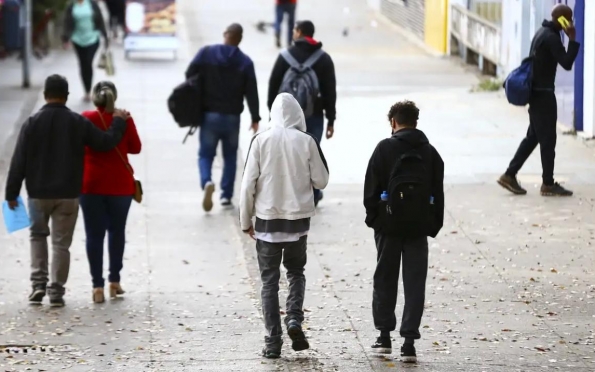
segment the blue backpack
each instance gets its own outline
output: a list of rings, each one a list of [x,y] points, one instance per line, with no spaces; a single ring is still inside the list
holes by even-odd
[[[523,106],[528,105],[532,90],[533,62],[533,56],[530,56],[522,61],[521,65],[515,69],[509,74],[504,83],[505,94],[509,103],[516,106]]]
[[[543,27],[535,36],[532,42],[530,56],[526,58],[522,61],[520,66],[513,70],[506,79],[503,85],[508,102],[513,105],[518,106],[524,106],[528,104],[531,96],[532,90],[533,67],[534,61],[538,46],[541,46],[546,31]]]

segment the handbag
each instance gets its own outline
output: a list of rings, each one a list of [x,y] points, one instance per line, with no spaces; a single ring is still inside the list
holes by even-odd
[[[115,75],[115,69],[113,61],[113,57],[111,52],[109,48],[105,48],[105,49],[101,54],[99,58],[98,66],[96,66],[100,69],[104,69],[105,70],[107,75],[111,76]]]
[[[134,180],[135,190],[133,196],[133,200],[138,203],[141,203],[143,198],[143,192],[142,183],[134,178],[134,173],[131,167],[117,147],[114,147],[115,151],[116,151],[123,162],[125,166],[128,171],[132,176]],[[102,113],[98,110],[99,115],[103,125],[106,131],[108,130],[107,126],[103,117]]]

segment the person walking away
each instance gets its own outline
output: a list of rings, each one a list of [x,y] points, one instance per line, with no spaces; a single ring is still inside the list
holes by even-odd
[[[53,75],[45,80],[44,95],[47,104],[25,122],[21,129],[11,162],[6,183],[5,198],[11,208],[16,208],[22,184],[25,180],[28,196],[28,205],[31,221],[30,233],[31,251],[31,280],[33,289],[28,301],[39,304],[48,292],[51,306],[64,306],[65,285],[68,278],[70,263],[70,255],[69,251],[78,215],[78,200],[81,190],[83,178],[84,150],[88,146],[98,151],[109,151],[117,145],[125,132],[129,115],[125,110],[115,110],[113,124],[107,131],[100,130],[84,117],[69,110],[66,106],[68,94],[68,82],[63,76]],[[50,234],[52,241],[52,258],[49,287],[47,287],[48,279],[48,247],[47,238]]]
[[[125,247],[125,231],[128,214],[135,191],[135,182],[132,168],[128,160],[128,154],[139,154],[141,150],[141,142],[133,119],[130,116],[127,120],[127,128],[118,146],[111,151],[101,152],[88,147],[85,151],[84,173],[80,205],[83,213],[86,235],[86,248],[92,279],[93,289],[92,298],[95,303],[105,302],[103,269],[104,239],[107,231],[108,237],[109,267],[109,294],[111,299],[125,293],[120,284],[120,272],[123,267],[123,259]],[[92,111],[86,111],[82,115],[88,119],[101,131],[108,130],[113,124],[114,105],[117,98],[117,89],[111,81],[101,81],[93,88],[93,101],[97,109]]]
[[[275,15],[275,36],[276,46],[281,49],[281,30],[283,21],[285,16],[287,16],[287,30],[288,34],[287,43],[287,47],[291,46],[293,39],[293,33],[295,22],[295,15],[297,4],[297,0],[276,0]]]
[[[121,27],[126,36],[125,19],[126,4],[125,0],[104,0],[109,13],[109,27],[113,34],[113,38],[116,39],[118,38],[118,28]]]
[[[283,342],[278,296],[281,262],[286,267],[289,292],[287,299],[285,324],[295,352],[308,349],[309,345],[301,326],[304,319],[303,306],[306,280],[304,274],[307,257],[307,240],[310,227],[310,218],[315,215],[315,209],[312,188],[324,189],[328,183],[329,170],[320,146],[313,136],[305,132],[306,126],[303,112],[297,101],[290,94],[282,93],[275,100],[272,107],[270,128],[254,136],[249,149],[241,186],[240,207],[240,222],[242,230],[256,240],[256,247],[262,283],[261,296],[266,333],[263,357],[279,359]],[[255,216],[255,225],[251,220]]]
[[[198,163],[202,187],[204,191],[203,202],[204,211],[211,211],[213,207],[212,196],[216,188],[212,180],[212,166],[216,153],[218,143],[222,141],[222,148],[224,163],[221,185],[221,193],[220,200],[222,207],[231,207],[232,201],[237,164],[237,152],[239,141],[240,115],[244,109],[243,101],[245,96],[252,118],[251,130],[256,134],[260,123],[258,90],[254,65],[251,59],[239,49],[243,34],[243,27],[238,24],[232,24],[224,31],[224,43],[201,48],[186,71],[186,79],[201,73],[203,83],[202,90],[202,101],[204,116],[200,129],[199,139],[200,145],[198,157]]]
[[[540,145],[542,169],[542,177],[541,196],[572,196],[573,192],[564,188],[554,180],[554,169],[555,151],[557,136],[556,130],[557,124],[557,102],[555,94],[555,84],[557,65],[561,65],[566,70],[571,70],[579,51],[580,45],[575,39],[576,31],[572,23],[573,15],[572,9],[566,5],[558,4],[553,8],[551,21],[544,20],[541,27],[534,36],[531,46],[531,53],[533,60],[532,92],[529,102],[529,114],[530,122],[526,137],[522,141],[507,170],[497,181],[500,185],[514,194],[523,195],[527,193],[515,177],[538,144]],[[566,33],[569,39],[568,50],[565,50],[560,34],[562,30]],[[562,16],[570,23],[565,29],[559,20]]]
[[[269,80],[268,101],[269,111],[278,93],[291,91],[290,86],[303,85],[293,78],[298,77],[303,82],[313,82],[313,84],[306,83],[301,91],[306,93],[304,99],[310,102],[311,108],[301,107],[311,112],[306,112],[306,120],[307,132],[313,135],[320,144],[324,130],[324,115],[326,114],[327,122],[326,139],[333,138],[336,113],[336,84],[335,69],[332,57],[322,50],[322,43],[314,40],[315,26],[311,21],[302,21],[297,23],[293,35],[295,42],[293,46],[279,55],[274,66]],[[311,69],[306,69],[302,75],[290,74],[290,68],[311,63]],[[323,197],[322,191],[314,189],[316,206]],[[313,76],[310,71],[314,72]]]
[[[371,156],[365,177],[364,192],[364,204],[366,211],[366,226],[373,228],[377,251],[377,264],[373,279],[373,300],[372,305],[374,324],[380,335],[372,347],[374,352],[391,354],[392,350],[390,333],[396,329],[395,309],[396,305],[399,275],[402,260],[403,282],[405,302],[400,332],[405,341],[401,349],[402,362],[417,362],[414,340],[420,338],[419,330],[424,308],[425,288],[428,266],[428,236],[436,237],[443,225],[444,207],[444,193],[443,188],[444,164],[439,154],[422,131],[417,129],[419,110],[413,102],[403,101],[392,106],[388,114],[393,134],[379,143]]]
[[[84,102],[91,102],[91,97],[90,93],[93,81],[93,61],[100,44],[100,39],[103,35],[106,49],[109,45],[109,39],[100,8],[95,0],[74,0],[65,10],[63,41],[65,50],[71,44],[73,45],[79,62],[80,73],[85,93]]]

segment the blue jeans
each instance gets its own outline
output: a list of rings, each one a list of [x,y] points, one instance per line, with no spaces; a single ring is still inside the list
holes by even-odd
[[[296,4],[280,4],[276,6],[275,29],[275,35],[279,38],[281,34],[281,27],[285,14],[287,14],[288,18],[287,22],[288,26],[288,46],[292,44],[293,38],[293,32],[295,21],[295,16]]]
[[[125,246],[125,231],[128,213],[132,202],[132,196],[118,196],[85,194],[80,196],[80,205],[82,209],[86,234],[86,249],[94,288],[104,288],[103,267],[103,252],[105,235],[107,230],[108,236],[109,268],[109,282],[120,283],[120,272],[123,267],[123,258]]]
[[[203,189],[207,183],[212,181],[212,166],[216,153],[219,141],[222,141],[222,148],[224,163],[221,184],[222,193],[221,198],[231,199],[233,195],[237,164],[237,153],[239,141],[240,115],[223,114],[211,112],[207,112],[201,125],[199,139],[200,146],[198,157],[198,163],[200,172],[201,186]]]
[[[305,120],[306,122],[307,132],[316,138],[319,143],[321,143],[323,135],[324,129],[324,117],[321,115],[314,115]],[[317,189],[314,189],[314,197],[317,201],[320,197],[321,191]]]

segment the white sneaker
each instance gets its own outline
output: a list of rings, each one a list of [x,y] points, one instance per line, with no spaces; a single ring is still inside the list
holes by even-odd
[[[227,198],[221,198],[220,203],[221,201],[221,206],[225,208],[229,208],[233,207],[231,200]]]
[[[213,204],[212,197],[215,190],[215,186],[212,181],[208,181],[204,188],[203,205],[203,209],[207,212],[211,211],[213,207]]]

